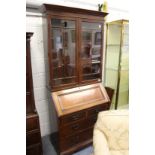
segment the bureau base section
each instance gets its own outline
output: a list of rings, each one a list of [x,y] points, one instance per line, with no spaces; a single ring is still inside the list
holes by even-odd
[[[43,155],[42,151],[42,147],[41,144],[35,144],[35,145],[28,147],[27,147],[26,151],[26,155]]]
[[[60,154],[63,155],[69,155],[91,144],[92,142],[93,132],[93,128],[88,128],[90,129],[87,129],[83,131],[76,133],[75,135],[69,136],[65,138],[61,139],[61,138],[60,136],[61,141],[60,139],[59,145],[60,149]]]

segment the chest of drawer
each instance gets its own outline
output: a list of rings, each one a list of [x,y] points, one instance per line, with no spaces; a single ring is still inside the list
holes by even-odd
[[[80,111],[82,112],[77,112],[69,115],[63,116],[60,121],[61,123],[61,125],[66,125],[67,124],[74,123],[76,121],[82,120],[86,118],[86,112],[84,111]]]
[[[78,121],[74,123],[64,126],[62,126],[60,127],[60,131],[59,133],[61,138],[71,136],[69,135],[77,134],[75,133],[82,131],[80,130],[84,130],[88,128],[93,127],[97,119],[97,116],[91,116],[93,117],[89,117],[88,119],[81,120],[83,121]]]
[[[28,147],[26,150],[26,155],[44,155],[42,153],[42,149],[41,144],[37,144],[37,145],[32,146],[34,147]]]
[[[63,140],[60,141],[60,150],[63,151],[69,148],[77,145],[84,141],[89,140],[90,140],[91,137],[92,139],[93,133],[93,128],[89,128],[91,129],[88,129],[84,131],[74,135],[68,137]]]
[[[102,111],[110,109],[109,108],[109,104],[108,103],[104,103],[104,104],[96,106],[87,110],[87,117],[96,116],[97,116],[98,113]]]
[[[26,136],[26,146],[28,146],[40,143],[41,142],[41,138],[40,131],[36,131],[36,132],[27,133]]]
[[[94,115],[92,116],[87,119],[88,121],[87,126],[91,127],[95,127],[94,126],[97,120],[97,115]]]
[[[39,129],[39,120],[37,116],[33,117],[31,117],[26,119],[26,131],[28,132],[34,130]]]
[[[60,137],[69,137],[67,136],[72,135],[80,131],[88,128],[89,126],[88,125],[89,121],[85,119],[81,121],[76,121],[76,122],[65,126],[61,126],[60,129],[61,133],[60,131]]]

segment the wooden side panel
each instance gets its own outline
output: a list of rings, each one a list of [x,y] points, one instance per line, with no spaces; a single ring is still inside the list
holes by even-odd
[[[36,132],[27,133],[26,138],[26,146],[28,146],[40,143],[41,142],[40,131],[34,131]]]
[[[34,33],[27,33],[26,38],[26,112],[27,114],[32,113],[35,111],[34,97],[33,90],[33,84],[32,75],[31,62],[30,47],[30,39],[33,34]]]
[[[35,116],[34,114],[31,118],[31,114],[29,117],[29,115],[27,116],[26,125],[26,132],[27,132],[39,129],[39,118],[37,114]]]
[[[41,137],[39,123],[39,118],[37,113],[35,109],[34,95],[33,90],[32,72],[31,65],[30,47],[30,39],[33,34],[34,33],[26,33],[26,155],[42,155],[42,148]]]
[[[41,144],[36,144],[38,145],[35,145],[32,147],[27,148],[26,151],[26,155],[42,155],[42,149]]]
[[[56,5],[44,4],[43,9],[43,11],[50,14],[54,13],[65,14],[66,16],[66,13],[69,13],[70,16],[74,15],[73,16],[81,17],[83,15],[87,15],[87,19],[89,15],[90,16],[91,16],[95,18],[95,17],[101,19],[102,19],[107,15],[109,14],[105,12],[94,11],[92,10],[80,9],[82,8],[67,7],[62,6],[58,5]]]

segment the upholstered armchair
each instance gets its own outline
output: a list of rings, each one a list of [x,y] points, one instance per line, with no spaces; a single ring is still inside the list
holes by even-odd
[[[94,128],[93,139],[94,155],[128,155],[129,149],[129,138],[128,140],[129,132],[128,114],[128,110],[112,110],[108,111],[101,112],[98,114],[98,118]]]

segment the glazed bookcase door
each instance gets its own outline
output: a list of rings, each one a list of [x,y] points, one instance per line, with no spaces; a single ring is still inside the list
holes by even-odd
[[[50,45],[51,51],[50,55],[51,55],[50,59],[51,63],[51,83],[53,88],[60,87],[64,87],[68,85],[74,85],[78,82],[77,79],[78,79],[77,76],[77,52],[76,45],[77,47],[76,36],[76,23],[77,23],[75,19],[69,19],[55,18],[51,18],[50,25],[51,23],[50,34],[50,41],[51,41]]]
[[[81,41],[80,60],[80,79],[81,83],[89,82],[94,81],[101,81],[102,69],[101,70],[102,66],[102,48],[103,34],[102,30],[103,28],[102,23],[98,22],[82,21],[81,24]]]

